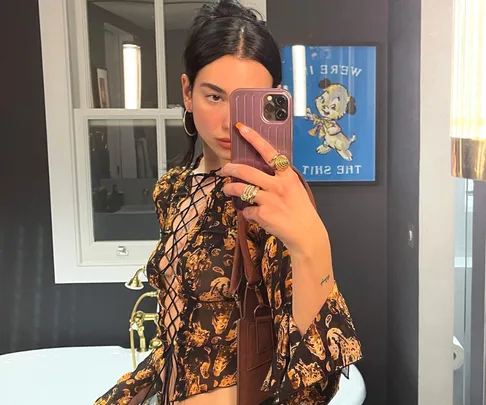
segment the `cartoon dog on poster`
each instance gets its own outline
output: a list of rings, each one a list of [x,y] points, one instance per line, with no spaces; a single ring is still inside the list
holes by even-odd
[[[345,161],[351,161],[354,157],[349,149],[351,145],[357,138],[354,134],[350,138],[343,133],[341,127],[336,122],[347,114],[354,115],[356,111],[355,99],[349,93],[344,85],[337,83],[332,83],[327,79],[319,81],[319,86],[322,90],[321,94],[315,98],[315,105],[318,112],[319,116],[312,113],[311,109],[307,108],[306,119],[313,121],[314,128],[309,131],[310,136],[317,136],[322,140],[322,144],[317,147],[316,152],[320,154],[328,154],[333,148]]]

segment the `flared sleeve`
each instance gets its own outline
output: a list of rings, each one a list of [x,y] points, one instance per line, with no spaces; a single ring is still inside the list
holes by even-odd
[[[142,391],[144,391],[143,397],[148,397],[153,388],[160,389],[161,382],[160,377],[161,370],[164,368],[164,363],[163,348],[161,347],[151,352],[142,362],[141,360],[136,369],[121,376],[113,387],[95,401],[93,405],[128,405],[133,398]],[[154,391],[152,395],[156,392]]]
[[[335,283],[326,301],[305,333],[300,332],[294,320],[292,309],[292,270],[290,254],[280,240],[267,234],[262,245],[261,271],[273,313],[276,338],[276,348],[271,367],[261,389],[268,392],[276,399],[275,403],[296,404],[309,403],[327,405],[338,390],[342,370],[363,358],[362,351],[350,313],[344,299]]]

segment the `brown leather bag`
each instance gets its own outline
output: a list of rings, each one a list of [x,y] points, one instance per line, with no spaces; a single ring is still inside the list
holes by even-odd
[[[230,291],[234,296],[240,309],[240,318],[237,322],[237,405],[258,405],[269,398],[269,394],[260,390],[270,367],[276,342],[273,326],[273,316],[261,275],[257,271],[251,258],[247,242],[248,223],[241,211],[237,211],[238,228],[231,280]],[[294,168],[301,181],[305,187],[314,206],[315,202],[310,188],[299,172]]]

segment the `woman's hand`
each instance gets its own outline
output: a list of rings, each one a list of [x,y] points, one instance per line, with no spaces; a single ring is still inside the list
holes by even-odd
[[[222,174],[236,177],[261,188],[253,200],[258,205],[246,208],[243,213],[246,218],[257,222],[268,232],[282,241],[289,251],[292,265],[292,313],[299,331],[304,334],[327,298],[334,283],[331,250],[327,231],[312,203],[305,188],[292,168],[276,171],[275,176],[269,175],[255,168],[245,165],[228,163],[223,167]],[[260,154],[267,163],[278,153],[274,148],[257,133],[239,123],[237,126],[243,136]],[[240,197],[247,184],[236,182],[226,184],[223,189],[225,194]]]
[[[262,171],[247,165],[228,163],[222,169],[222,175],[236,177],[260,188],[253,201],[258,205],[243,209],[243,214],[248,220],[256,222],[268,232],[278,238],[285,244],[292,254],[309,257],[322,250],[329,243],[326,229],[314,207],[305,189],[298,176],[291,167],[277,172],[272,176]],[[259,153],[268,164],[277,152],[272,146],[255,131],[241,124],[237,124],[240,133]],[[226,195],[240,197],[247,184],[237,182],[225,184],[223,190]]]

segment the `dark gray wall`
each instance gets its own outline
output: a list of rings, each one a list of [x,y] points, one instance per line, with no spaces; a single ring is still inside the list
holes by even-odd
[[[388,359],[389,371],[387,381],[389,397],[388,403],[395,405],[402,405],[416,404],[418,400],[418,239],[414,243],[414,247],[409,246],[407,237],[409,224],[413,224],[418,231],[420,114],[420,64],[421,0],[390,0],[389,11],[389,73],[388,168],[388,340]]]
[[[321,45],[379,43],[377,66],[377,184],[369,186],[336,186],[316,185],[312,186],[320,214],[329,230],[332,242],[336,278],[347,301],[363,345],[365,359],[358,365],[367,385],[368,394],[366,404],[379,405],[391,403],[387,401],[387,272],[386,258],[387,242],[387,94],[386,86],[387,78],[388,0],[349,0],[343,1],[313,0],[299,1],[267,0],[267,23],[281,44]]]

